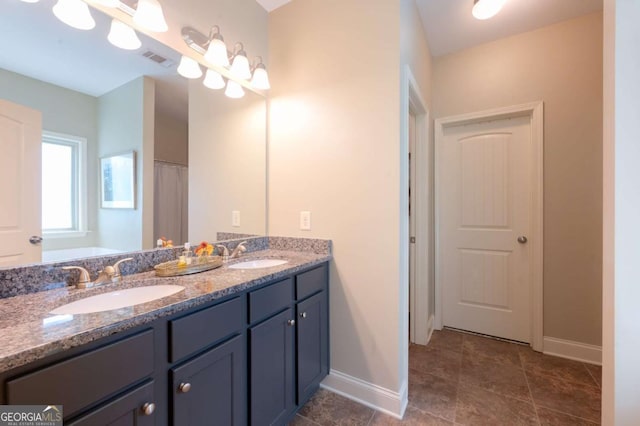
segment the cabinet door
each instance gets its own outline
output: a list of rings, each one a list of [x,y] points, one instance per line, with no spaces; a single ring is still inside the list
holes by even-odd
[[[315,391],[320,382],[328,373],[328,317],[326,297],[326,292],[323,291],[308,299],[297,304],[297,399],[298,405],[302,405]]]
[[[153,397],[153,381],[135,389],[95,410],[89,414],[69,423],[65,422],[66,426],[95,426],[99,425],[118,426],[150,426],[155,424],[155,407]]]
[[[177,426],[218,425],[246,425],[246,390],[244,373],[246,369],[244,344],[242,336],[238,336],[172,370],[171,375],[173,406],[173,425]]]
[[[294,325],[291,307],[280,314],[250,329],[250,347],[251,351],[250,360],[250,420],[252,426],[265,425],[278,425],[283,423],[285,418],[291,413],[294,407],[294,397],[293,393],[294,383],[294,366],[293,351]]]

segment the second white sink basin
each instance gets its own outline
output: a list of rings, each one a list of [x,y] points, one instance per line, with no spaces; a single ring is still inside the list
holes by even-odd
[[[136,305],[163,298],[177,293],[185,289],[184,287],[175,285],[157,285],[155,286],[150,286],[126,289],[102,294],[85,298],[59,307],[50,312],[52,314],[61,315],[93,313],[113,310]]]
[[[231,269],[255,269],[272,267],[282,265],[288,263],[288,260],[272,259],[261,259],[257,260],[253,260],[233,264],[228,267]]]

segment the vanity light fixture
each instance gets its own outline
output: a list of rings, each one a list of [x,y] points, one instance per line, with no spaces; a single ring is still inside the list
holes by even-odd
[[[135,31],[135,30],[126,24],[114,18],[111,24],[110,31],[107,38],[110,43],[117,47],[127,50],[135,50],[141,47],[142,44]]]
[[[239,78],[247,80],[251,78],[251,71],[248,59],[242,43],[238,42],[235,46],[233,59],[230,70],[232,74],[233,74]]]
[[[506,2],[506,0],[474,0],[474,4],[472,10],[472,14],[476,19],[481,20],[485,20],[490,18],[498,14]]]
[[[237,99],[242,98],[245,94],[244,90],[240,84],[232,80],[228,80],[225,92],[225,95],[230,98]]]
[[[226,45],[218,27],[217,25],[212,27],[206,52],[204,55],[206,61],[214,65],[224,67],[229,67],[230,64]]]
[[[177,69],[178,73],[182,76],[189,79],[196,79],[201,77],[203,73],[198,62],[191,58],[183,55],[181,59],[180,63]]]
[[[39,0],[20,0],[27,3],[35,3],[39,2]]]
[[[222,76],[217,72],[209,68],[206,72],[205,78],[203,81],[203,85],[211,89],[217,90],[225,87],[225,82]]]
[[[251,84],[255,89],[262,90],[270,90],[270,84],[267,71],[261,57],[257,57],[257,63],[254,67],[253,72],[253,76],[251,80]]]
[[[157,0],[139,0],[136,10],[133,16],[134,22],[142,27],[155,32],[165,32],[169,29],[165,19],[161,5]]]
[[[80,0],[58,0],[56,4],[53,7],[53,12],[56,17],[64,23],[74,28],[82,30],[89,30],[94,28],[96,24],[90,12],[87,4]]]

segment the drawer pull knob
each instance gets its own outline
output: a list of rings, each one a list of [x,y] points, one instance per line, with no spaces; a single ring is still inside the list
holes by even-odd
[[[287,321],[287,324],[290,326],[294,326],[296,322],[295,321],[294,319],[291,319]]]
[[[305,312],[303,312],[299,314],[301,318],[305,318],[307,317],[307,313]]]
[[[142,407],[142,411],[144,415],[148,416],[152,414],[155,410],[156,407],[154,403],[145,403]]]
[[[189,383],[181,383],[179,386],[179,391],[182,393],[187,393],[189,392],[191,388],[191,384]]]

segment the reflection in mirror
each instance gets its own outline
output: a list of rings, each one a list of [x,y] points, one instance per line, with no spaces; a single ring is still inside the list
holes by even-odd
[[[191,85],[175,72],[181,55],[156,41],[138,33],[142,46],[135,50],[122,50],[106,41],[112,19],[92,9],[96,27],[90,31],[77,31],[54,18],[50,2],[29,3],[15,1],[3,3],[0,19],[0,148],[5,154],[0,161],[0,248],[0,267],[47,261],[56,261],[152,248],[159,237],[172,240],[176,246],[186,241],[215,240],[219,232],[265,234],[265,138],[266,108],[264,98],[248,91],[243,99],[229,99],[220,91],[211,91],[195,80]],[[110,208],[102,203],[100,159],[124,152],[136,152],[133,208]]]

